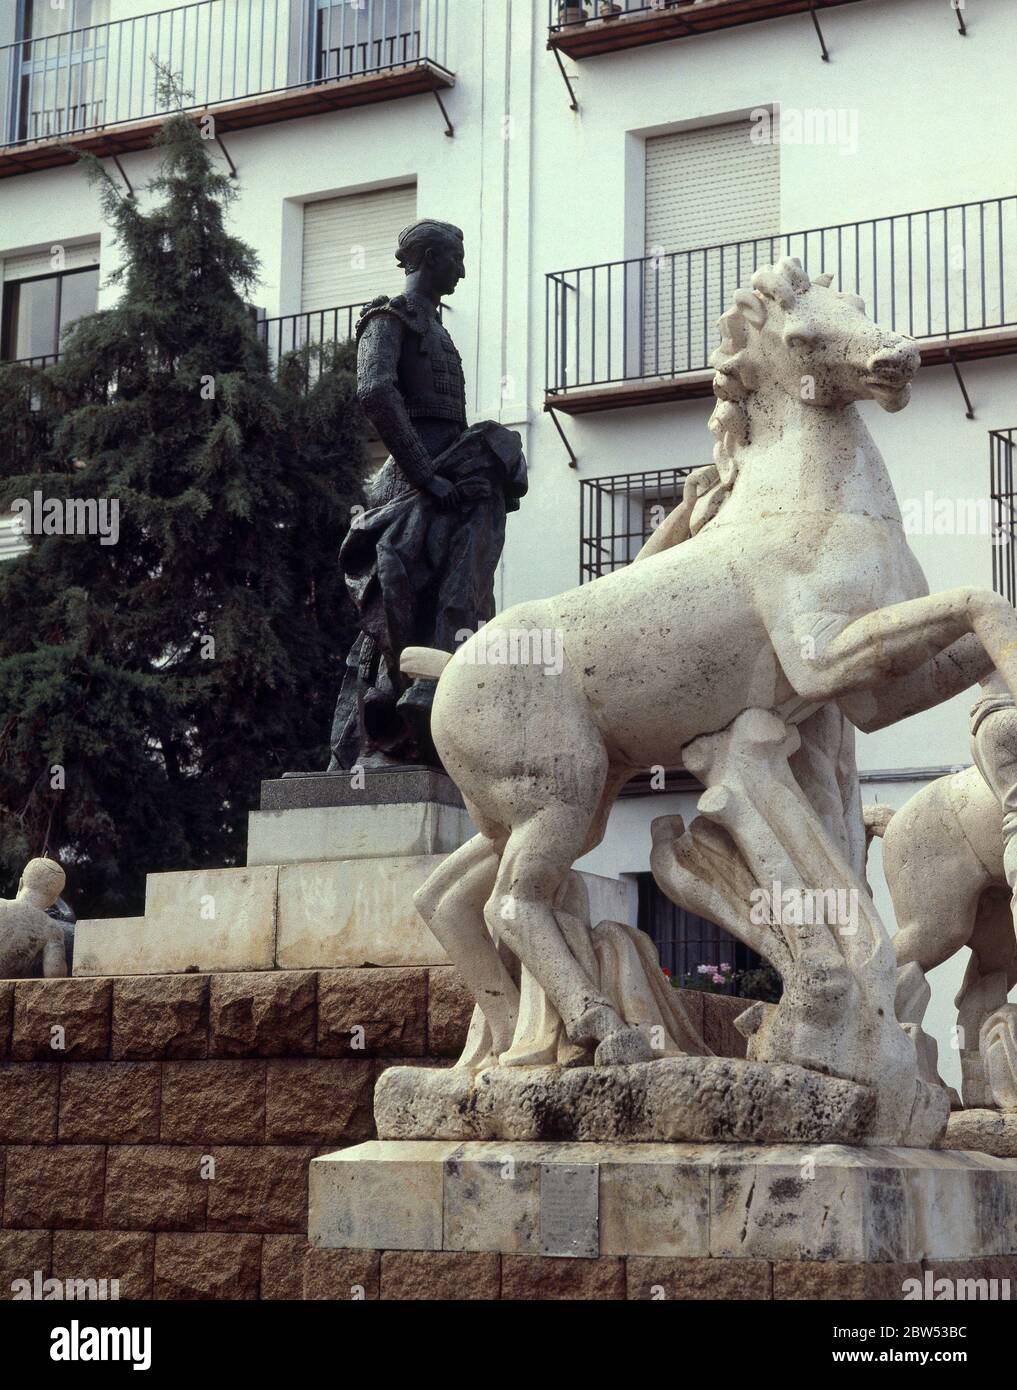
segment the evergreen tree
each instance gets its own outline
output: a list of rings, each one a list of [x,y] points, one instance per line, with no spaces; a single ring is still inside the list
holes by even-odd
[[[331,713],[353,627],[336,557],[366,466],[363,419],[356,404],[352,349],[327,354],[309,391],[307,355],[274,374],[244,297],[257,282],[257,258],[225,225],[235,186],[214,164],[208,143],[187,115],[169,116],[159,137],[160,163],[146,211],[93,164],[104,213],[122,248],[118,303],[70,326],[59,363],[43,371],[8,366],[0,372],[0,506],[19,499],[108,499],[119,504],[118,543],[103,545],[97,535],[35,535],[29,553],[0,565],[0,892],[12,893],[25,859],[46,849],[69,870],[69,896],[81,917],[140,913],[146,871],[243,863],[246,822],[262,777],[326,765]]]

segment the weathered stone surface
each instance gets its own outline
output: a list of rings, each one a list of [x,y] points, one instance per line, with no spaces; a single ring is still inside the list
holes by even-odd
[[[317,1042],[319,1056],[360,1058],[372,1056],[420,1057],[425,1054],[427,1019],[427,972],[421,968],[382,968],[371,970],[347,969],[321,972],[318,978]]]
[[[491,1301],[500,1298],[500,1255],[487,1253],[432,1251],[385,1251],[381,1257],[381,1299],[392,1301],[427,1300],[434,1301]]]
[[[41,979],[19,981],[15,988],[12,1058],[19,1061],[30,1060],[62,1061],[71,1060],[105,1060],[109,1054],[112,980]]]
[[[1017,1158],[1017,1113],[1005,1113],[998,1110],[977,1108],[951,1112],[946,1133],[941,1142],[942,1149],[975,1151],[994,1155],[1001,1158]]]
[[[462,1052],[474,1006],[474,1000],[459,972],[452,967],[432,967],[428,972],[427,1050],[431,1055],[457,1057]]]
[[[148,975],[273,969],[275,958],[276,893],[278,870],[274,866],[154,873],[147,877],[145,917],[81,922],[76,925],[74,972],[76,976]]]
[[[165,1143],[213,1144],[262,1143],[265,1137],[266,1062],[257,1060],[206,1060],[202,1061],[168,1062],[163,1065],[161,1122],[160,1139]]]
[[[503,1300],[624,1300],[626,1295],[625,1262],[619,1258],[577,1259],[555,1259],[505,1253],[502,1257],[501,1296]]]
[[[52,1276],[63,1281],[80,1280],[88,1281],[119,1280],[119,1300],[149,1300],[152,1296],[155,1237],[150,1233],[97,1231],[81,1232],[57,1231],[53,1233]]]
[[[95,1229],[102,1224],[104,1159],[106,1151],[100,1146],[45,1146],[13,1146],[7,1150],[4,1190],[4,1225],[12,1228],[35,1229]]]
[[[0,1144],[42,1144],[55,1142],[57,1135],[57,1112],[60,1068],[52,1063],[0,1063]]]
[[[308,1204],[307,1190],[308,1168],[315,1151],[310,1148],[284,1147],[216,1147],[212,1151],[216,1176],[208,1184],[208,1207],[207,1228],[211,1231],[240,1231],[256,1233],[298,1233],[306,1228]]]
[[[260,1298],[265,1301],[300,1301],[304,1296],[304,1262],[309,1249],[305,1235],[284,1235],[264,1235],[262,1242],[262,1257],[260,1283]]]
[[[132,1060],[204,1058],[208,1051],[208,1012],[209,976],[149,976],[115,979],[113,990],[111,1055],[116,1060]]]
[[[374,1300],[379,1297],[381,1258],[380,1252],[308,1249],[303,1262],[303,1299],[311,1301],[351,1301]]]
[[[249,865],[286,864],[395,856],[448,854],[467,841],[475,832],[466,811],[438,803],[418,802],[392,805],[353,805],[345,807],[297,808],[281,811],[253,812],[249,818],[247,861]]]
[[[268,1063],[266,1097],[266,1141],[270,1143],[327,1145],[337,1143],[353,1143],[373,1134],[372,1107],[374,1068],[370,1061],[330,1061],[314,1059],[285,1059]]]
[[[595,1163],[598,1170],[598,1248],[601,1255],[637,1255],[646,1252],[709,1255],[710,1154],[721,1155],[723,1146],[712,1147],[660,1144],[512,1144],[507,1152],[499,1143],[462,1143],[444,1162],[444,1249],[541,1254],[542,1248],[541,1209],[544,1166]]]
[[[793,1067],[719,1058],[667,1058],[622,1068],[491,1068],[474,1077],[467,1069],[434,1070],[391,1068],[380,1077],[375,1091],[375,1116],[379,1137],[386,1139],[502,1139],[607,1142],[615,1140],[707,1142],[713,1140],[760,1143],[854,1143],[864,1140],[873,1111],[871,1092],[856,1084]]]
[[[664,1301],[765,1301],[772,1297],[771,1265],[768,1261],[748,1258],[728,1259],[653,1257],[634,1257],[626,1260],[626,1286],[628,1299]]]
[[[871,1300],[897,1301],[902,1300],[904,1280],[922,1277],[921,1263],[869,1263],[802,1260],[776,1262],[773,1267],[773,1300],[833,1301]]]
[[[316,980],[314,973],[296,972],[219,974],[212,979],[210,995],[210,1036],[209,1053],[210,1057],[269,1056],[304,1056],[314,1053]]]
[[[315,1247],[424,1250],[453,1249],[523,1254],[544,1250],[545,1171],[562,1165],[595,1173],[594,1246],[602,1255],[909,1264],[922,1260],[1017,1254],[1017,1165],[988,1156],[898,1148],[790,1145],[482,1142],[380,1140],[315,1159],[311,1167],[309,1238]],[[584,1201],[574,1214],[578,1235],[586,1242],[592,1219]],[[561,1224],[560,1191],[552,1190],[553,1218]]]
[[[6,1060],[10,1053],[15,981],[0,981],[0,1061]]]
[[[374,966],[420,966],[448,964],[447,955],[417,913],[412,896],[444,856],[415,855],[406,857],[288,865],[279,870],[277,965],[283,969],[328,968]]]
[[[395,767],[368,770],[361,785],[355,783],[351,772],[305,774],[263,781],[261,785],[261,811],[308,807],[351,807],[369,805],[396,805],[408,803],[433,803],[462,808],[462,797],[452,780],[442,772],[424,767]]]
[[[237,1235],[161,1233],[156,1237],[155,1253],[154,1295],[157,1300],[254,1300],[258,1298],[261,1266],[261,1237],[254,1235]]]
[[[752,1006],[753,1001],[731,996],[702,994],[703,1017],[702,1022],[703,1037],[707,1047],[718,1056],[724,1057],[745,1058],[747,1040],[734,1026],[734,1020]]]
[[[52,1233],[47,1230],[0,1230],[0,1301],[13,1301],[17,1291],[11,1288],[15,1280],[27,1280],[31,1286],[37,1271],[43,1279],[50,1277],[51,1263]]]
[[[315,1159],[310,1166],[308,1237],[314,1248],[389,1250],[437,1250],[442,1248],[443,1215],[443,1161],[458,1149],[456,1142],[408,1143],[380,1143],[373,1141]]]
[[[105,1202],[103,1225],[108,1229],[154,1231],[195,1231],[204,1229],[210,1181],[202,1174],[208,1150],[160,1145],[112,1146],[107,1150]]]
[[[155,1141],[159,1138],[160,1068],[158,1063],[128,1062],[67,1063],[61,1068],[59,1137],[60,1143],[135,1144]]]

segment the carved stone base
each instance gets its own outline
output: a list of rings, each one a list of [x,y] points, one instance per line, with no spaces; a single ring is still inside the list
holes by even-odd
[[[475,1139],[629,1141],[863,1143],[873,1115],[873,1093],[861,1085],[787,1065],[769,1065],[729,1058],[673,1057],[628,1067],[494,1068],[473,1076],[465,1069],[441,1070],[390,1067],[377,1082],[374,1116],[381,1139]]]
[[[314,1160],[310,1166],[309,1238],[313,1248],[501,1252],[505,1257],[534,1256],[553,1270],[554,1260],[654,1256],[743,1264],[749,1260],[807,1262],[910,1262],[998,1257],[1017,1253],[1017,1165],[980,1154],[832,1145],[726,1146],[715,1144],[634,1144],[429,1141],[372,1141]]]
[[[941,1143],[941,1148],[955,1150],[969,1150],[1004,1158],[1017,1158],[1017,1113],[1009,1113],[994,1109],[972,1108],[953,1112],[950,1117],[946,1134]]]

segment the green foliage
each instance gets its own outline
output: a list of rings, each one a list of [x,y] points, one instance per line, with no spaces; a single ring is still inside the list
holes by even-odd
[[[227,211],[237,192],[190,117],[169,116],[159,137],[161,164],[144,203],[123,195],[97,164],[89,166],[121,252],[117,303],[70,326],[59,363],[41,372],[12,366],[0,370],[0,507],[19,497],[117,499],[120,540],[104,547],[96,535],[37,535],[28,554],[0,566],[0,892],[12,892],[25,859],[47,848],[68,869],[70,898],[82,917],[140,912],[145,872],[242,862],[246,821],[262,778],[325,766],[331,712],[354,625],[336,558],[366,468],[365,427],[355,400],[354,359],[348,346],[315,362],[288,360],[275,378],[244,297],[257,282],[257,257],[227,230]]]

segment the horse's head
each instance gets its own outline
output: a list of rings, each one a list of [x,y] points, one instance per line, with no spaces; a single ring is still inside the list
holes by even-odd
[[[839,408],[859,399],[875,399],[886,411],[899,411],[909,402],[911,381],[921,359],[913,339],[880,328],[866,315],[864,302],[857,295],[840,293],[830,288],[832,276],[824,274],[812,281],[796,259],[786,258],[755,271],[750,289],[737,290],[733,308],[720,319],[722,342],[710,361],[718,369],[714,389],[720,401],[743,401],[749,393],[772,381],[788,394],[816,407]]]

